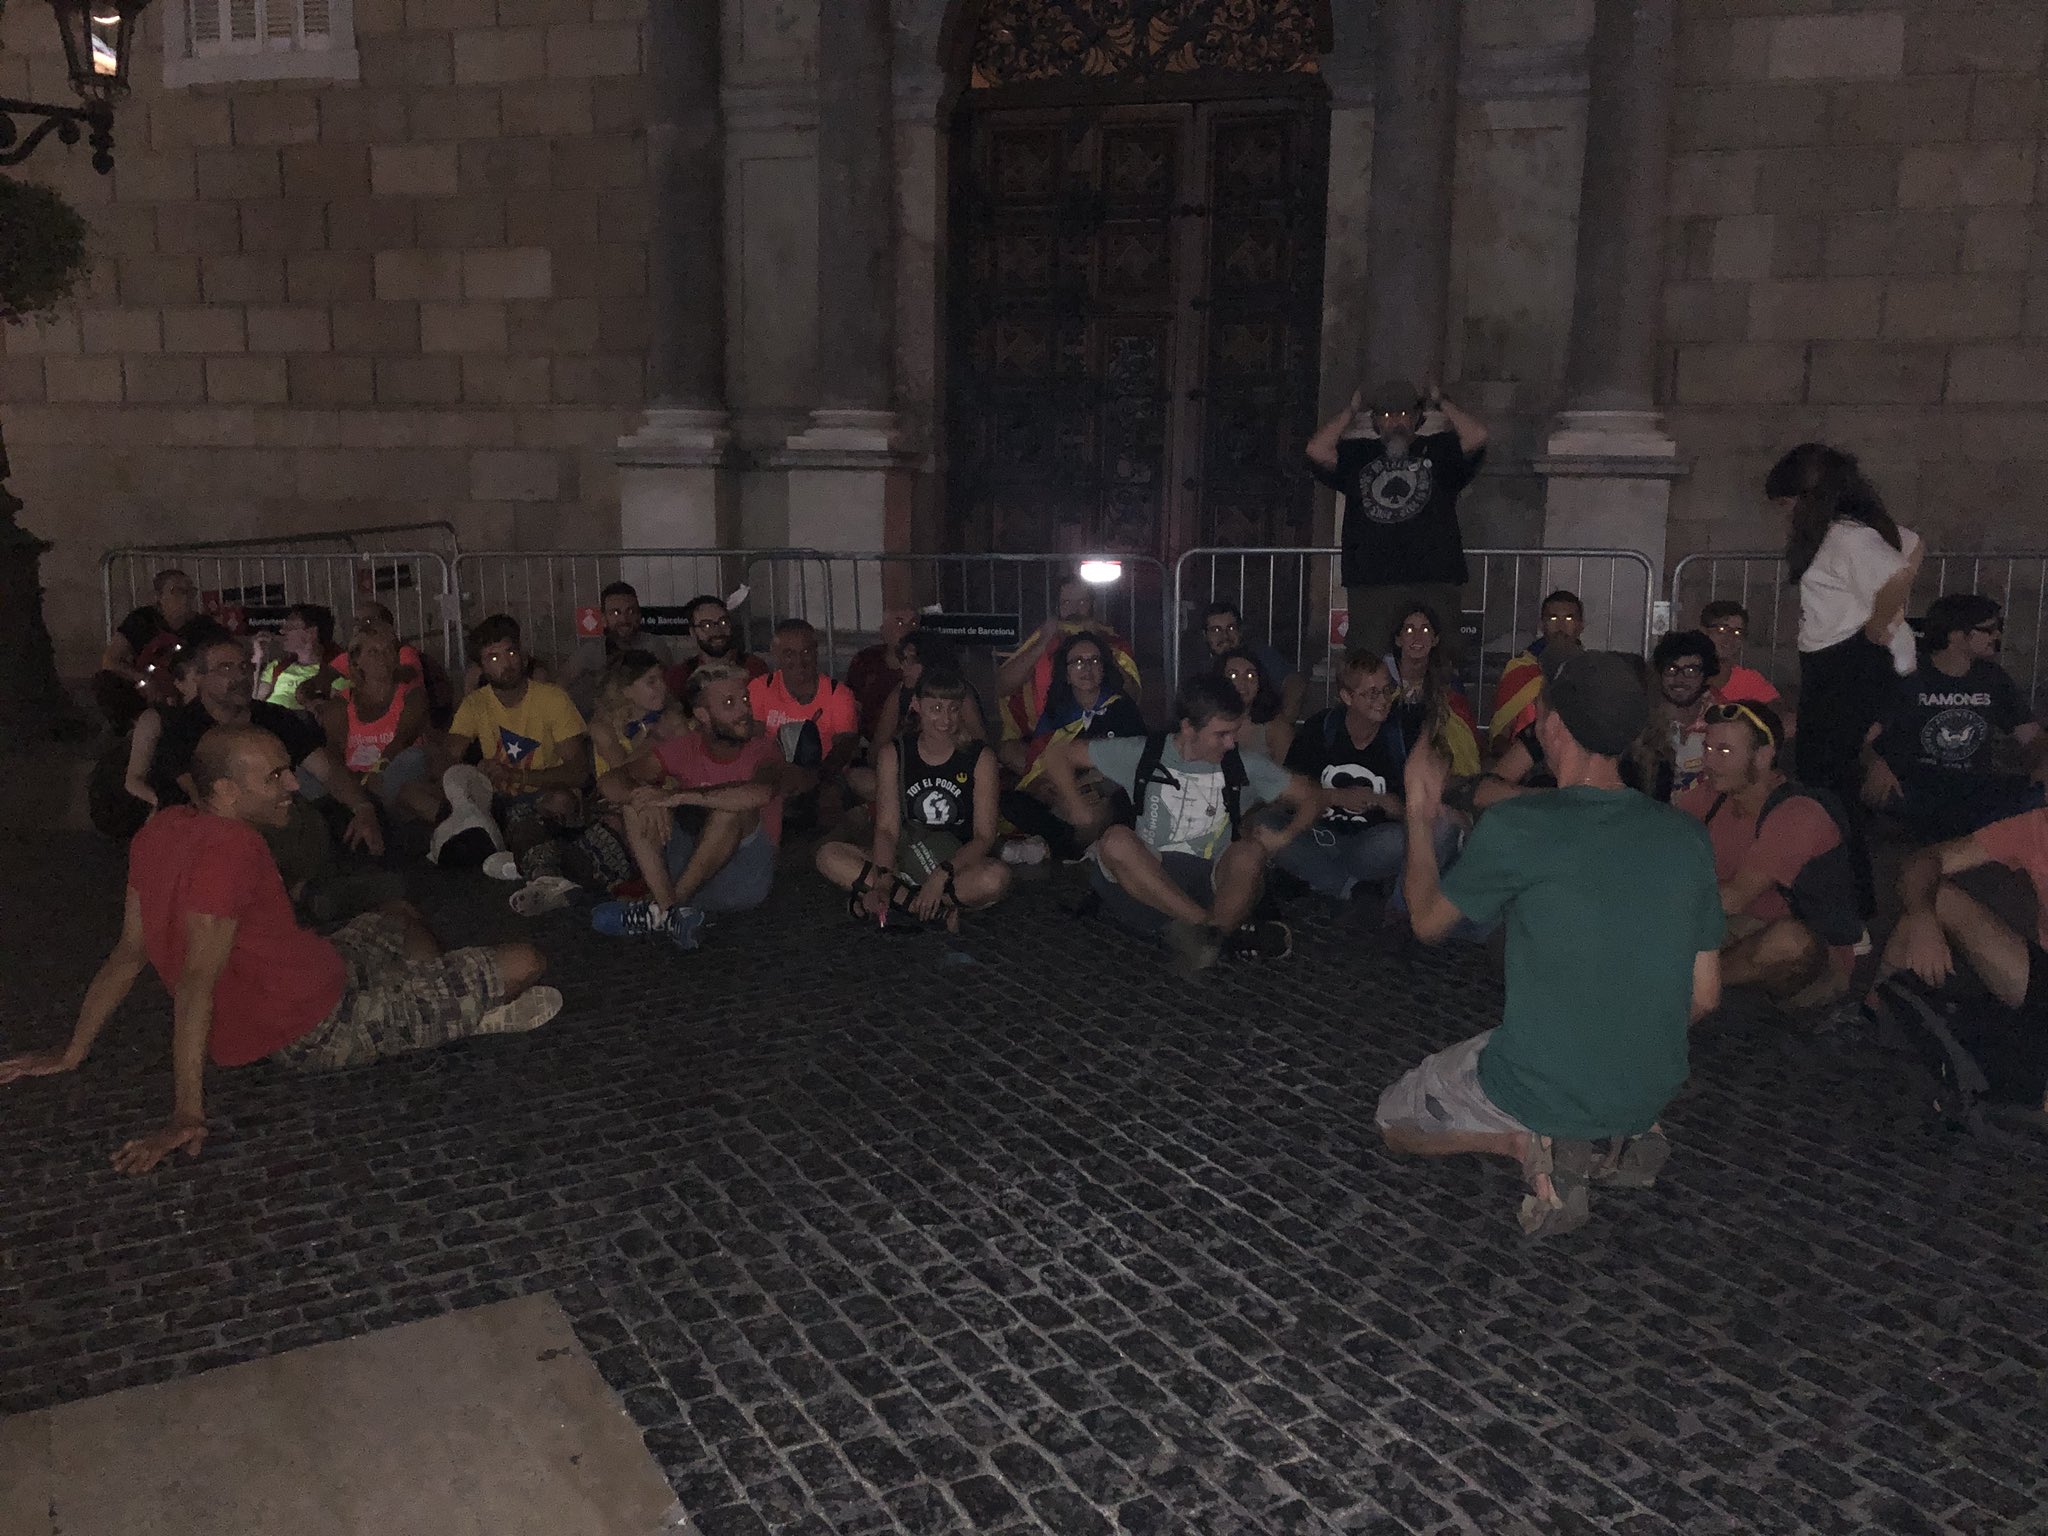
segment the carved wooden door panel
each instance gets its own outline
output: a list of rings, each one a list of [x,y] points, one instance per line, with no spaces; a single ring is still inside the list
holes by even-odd
[[[1291,102],[1147,103],[972,111],[956,141],[947,429],[950,542],[955,549],[1113,551],[1164,556],[1224,533],[1287,542],[1306,533],[1312,500],[1300,450],[1313,426],[1327,128],[1319,105]]]

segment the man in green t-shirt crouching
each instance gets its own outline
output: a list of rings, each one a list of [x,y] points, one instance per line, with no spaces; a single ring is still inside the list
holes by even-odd
[[[1517,1160],[1528,1184],[1520,1223],[1531,1236],[1569,1232],[1587,1220],[1589,1182],[1647,1188],[1669,1152],[1658,1118],[1686,1079],[1688,1026],[1718,1004],[1724,922],[1709,840],[1696,820],[1621,784],[1617,760],[1646,726],[1650,704],[1641,660],[1618,652],[1579,652],[1546,659],[1546,683],[1536,729],[1559,788],[1505,802],[1485,812],[1454,869],[1440,881],[1430,830],[1440,807],[1446,766],[1431,749],[1412,753],[1406,768],[1407,855],[1405,893],[1416,935],[1434,943],[1462,923],[1507,924],[1506,999],[1501,1025],[1431,1056],[1382,1094],[1376,1121],[1390,1148],[1423,1155],[1490,1154]]]

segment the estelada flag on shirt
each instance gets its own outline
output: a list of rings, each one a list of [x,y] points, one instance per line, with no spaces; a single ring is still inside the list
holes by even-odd
[[[1490,743],[1497,753],[1535,720],[1543,683],[1540,661],[1534,652],[1525,650],[1512,658],[1507,664],[1496,688],[1488,729]]]

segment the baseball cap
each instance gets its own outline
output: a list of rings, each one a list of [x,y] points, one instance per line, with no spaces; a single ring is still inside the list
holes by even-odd
[[[1423,403],[1421,391],[1411,380],[1391,379],[1376,384],[1366,393],[1365,402],[1367,410],[1376,413],[1394,413],[1420,410]]]
[[[1650,705],[1641,658],[1610,650],[1546,650],[1541,663],[1545,679],[1545,700],[1573,737],[1586,750],[1600,756],[1619,756],[1636,740],[1648,722]]]

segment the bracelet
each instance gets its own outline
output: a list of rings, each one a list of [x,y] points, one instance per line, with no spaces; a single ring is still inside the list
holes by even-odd
[[[948,887],[954,883],[957,874],[954,864],[949,860],[939,862],[936,869],[945,873]]]

